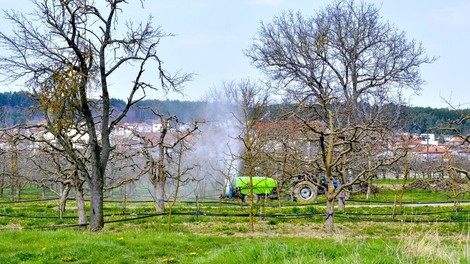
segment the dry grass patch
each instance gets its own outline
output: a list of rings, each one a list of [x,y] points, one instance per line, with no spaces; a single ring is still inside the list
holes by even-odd
[[[459,258],[463,256],[467,260],[470,254],[469,249],[469,237],[467,233],[466,238],[463,234],[459,240],[455,236],[449,237],[444,237],[436,230],[431,230],[427,232],[413,232],[403,235],[398,246],[398,250],[404,255],[413,258],[428,259],[434,263],[460,263]]]

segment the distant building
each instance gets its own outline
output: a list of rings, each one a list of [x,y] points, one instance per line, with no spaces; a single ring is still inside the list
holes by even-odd
[[[162,128],[162,124],[160,122],[154,121],[152,124],[152,128],[151,132],[157,133],[155,132],[161,132]]]
[[[435,140],[435,135],[431,133],[432,134],[420,134],[420,138],[422,139],[421,144],[421,145],[428,146],[438,146],[438,142],[439,141]]]
[[[150,125],[146,123],[124,123],[117,126],[114,133],[117,135],[123,136],[124,135],[128,135],[134,132],[141,133],[148,133],[153,131],[153,127]]]

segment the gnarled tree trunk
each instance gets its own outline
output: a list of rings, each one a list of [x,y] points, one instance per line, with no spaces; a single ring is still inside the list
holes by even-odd
[[[64,183],[66,184],[63,184],[60,196],[59,203],[59,218],[62,219],[63,219],[63,214],[65,211],[67,199],[71,189],[71,185],[68,183]]]
[[[334,196],[330,195],[327,196],[326,215],[326,232],[330,233],[334,232]]]
[[[91,191],[90,210],[90,231],[95,232],[100,231],[104,226],[103,202],[104,196],[104,176],[96,176],[94,175],[91,180],[90,193]],[[97,173],[96,171],[92,173]]]
[[[157,180],[154,185],[155,195],[156,211],[159,212],[164,212],[165,210],[165,192],[164,188],[165,182],[163,182],[159,180]]]
[[[76,199],[78,214],[78,221],[79,229],[81,230],[85,230],[86,228],[87,222],[86,209],[84,197],[83,193],[83,189],[82,184],[80,186],[76,187],[75,192],[76,190]]]

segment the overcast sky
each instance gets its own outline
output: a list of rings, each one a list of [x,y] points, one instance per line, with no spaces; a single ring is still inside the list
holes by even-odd
[[[323,0],[146,0],[144,9],[136,5],[130,10],[138,20],[152,12],[155,24],[160,25],[165,32],[175,34],[176,36],[164,39],[160,47],[160,55],[168,68],[175,70],[179,69],[196,74],[194,80],[185,86],[185,97],[170,95],[172,99],[198,100],[212,87],[220,86],[223,81],[238,80],[244,78],[258,78],[260,73],[250,65],[249,60],[243,55],[243,50],[249,47],[259,27],[261,21],[271,22],[274,16],[285,10],[301,11],[306,16],[311,15],[331,1]],[[409,97],[409,103],[414,106],[446,107],[445,99],[456,105],[470,108],[469,66],[470,60],[470,1],[466,0],[368,0],[381,7],[382,16],[407,34],[408,38],[422,42],[429,56],[439,56],[436,62],[422,67],[422,75],[426,82],[421,95]],[[15,1],[2,1],[2,9],[11,9],[27,12],[31,5],[30,0],[17,0]],[[123,99],[127,92],[115,82],[112,95]],[[17,86],[0,85],[0,91],[17,90]],[[0,21],[0,30],[6,30],[8,25],[2,17]],[[128,0],[137,4],[137,0]]]

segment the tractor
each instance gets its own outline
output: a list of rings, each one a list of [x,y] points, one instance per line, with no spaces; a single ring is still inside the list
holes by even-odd
[[[296,201],[313,201],[317,199],[318,195],[324,194],[327,186],[326,176],[320,177],[320,185],[324,187],[320,189],[316,183],[318,182],[317,178],[309,174],[304,174],[294,178],[291,182],[291,197]],[[253,187],[253,201],[256,202],[261,198],[277,199],[278,197],[277,189],[278,183],[275,179],[266,177],[255,176],[252,177]],[[227,181],[223,197],[232,198],[238,198],[248,203],[250,196],[250,177],[246,176],[234,177],[234,181]],[[338,187],[337,181],[333,178],[334,188]]]

